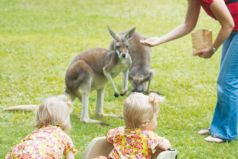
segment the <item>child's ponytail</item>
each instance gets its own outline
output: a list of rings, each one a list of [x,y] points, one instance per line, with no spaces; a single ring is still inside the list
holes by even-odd
[[[149,96],[149,103],[153,106],[154,112],[158,112],[159,110],[159,104],[163,102],[164,102],[165,98],[162,96],[160,96],[155,93],[150,93]]]

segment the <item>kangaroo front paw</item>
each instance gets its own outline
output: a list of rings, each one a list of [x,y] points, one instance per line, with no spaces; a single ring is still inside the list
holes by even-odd
[[[122,96],[126,95],[127,91],[123,91],[123,92],[119,94]]]
[[[119,97],[119,93],[115,92],[114,95],[115,97]]]

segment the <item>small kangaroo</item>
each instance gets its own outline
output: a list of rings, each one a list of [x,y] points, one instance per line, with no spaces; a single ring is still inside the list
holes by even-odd
[[[113,50],[109,50],[102,48],[98,48],[90,49],[81,53],[74,58],[68,68],[66,72],[65,80],[66,90],[65,89],[66,94],[70,95],[71,99],[79,98],[82,103],[82,110],[80,120],[87,123],[102,123],[96,120],[90,119],[88,111],[89,95],[91,91],[95,90],[97,91],[96,110],[96,116],[116,116],[114,115],[108,115],[104,114],[103,108],[104,104],[104,91],[105,85],[108,81],[111,83],[114,90],[114,96],[117,97],[120,95],[125,95],[128,89],[128,79],[129,69],[132,63],[131,58],[128,52],[128,42],[131,36],[134,32],[136,28],[133,28],[126,33],[123,37],[116,35],[108,26],[108,30],[113,39],[116,41],[115,46]],[[120,72],[123,72],[123,78],[124,76],[123,84],[123,88],[120,94],[113,80]]]
[[[141,44],[140,41],[146,38],[136,32],[134,32],[129,40],[129,46],[128,50],[132,60],[132,64],[129,70],[129,80],[131,81],[132,87],[132,92],[139,92],[148,93],[149,91],[150,83],[153,76],[153,72],[150,65],[151,61],[151,55],[152,49],[149,47]],[[110,45],[110,50],[114,50],[116,44],[116,40],[113,40]],[[119,34],[119,37],[124,37],[127,32],[123,32]]]

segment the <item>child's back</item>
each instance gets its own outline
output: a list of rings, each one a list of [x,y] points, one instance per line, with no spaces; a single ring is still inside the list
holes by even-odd
[[[56,126],[52,126],[50,125],[46,127],[43,127],[32,132],[33,133],[24,138],[24,140],[13,148],[10,153],[10,155],[5,159],[16,158],[43,158],[49,158],[49,156],[52,158],[62,158],[63,154],[65,154],[70,151],[74,152],[73,143],[70,137],[60,128]]]
[[[114,148],[110,154],[109,157],[114,159],[119,158],[123,158],[146,159],[151,158],[153,152],[154,154],[157,146],[165,140],[152,131],[148,130],[142,130],[138,128],[136,129],[125,129],[124,127],[120,127],[118,128],[112,129],[108,131],[107,137],[107,141],[113,144]]]

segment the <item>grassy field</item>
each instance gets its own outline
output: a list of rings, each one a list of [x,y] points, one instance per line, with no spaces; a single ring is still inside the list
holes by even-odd
[[[0,100],[0,108],[5,108],[12,105],[25,104],[38,104],[40,100],[48,96],[62,93],[64,89],[64,74],[71,59],[80,52],[88,48],[100,47],[108,48],[111,38],[106,28],[107,24],[117,32],[129,29],[135,26],[138,32],[147,36],[160,36],[182,22],[186,9],[186,1],[166,0],[129,0],[125,1],[115,0],[11,0],[0,0]],[[167,100],[161,107],[161,112],[158,119],[159,127],[155,130],[159,135],[167,137],[179,152],[179,158],[184,159],[235,159],[238,155],[238,142],[215,144],[205,142],[202,136],[195,134],[199,129],[208,127],[212,117],[216,98],[216,80],[219,68],[220,50],[209,61],[192,56],[191,39],[189,35],[181,39],[154,48],[152,56],[152,66],[156,73],[153,79],[151,88],[164,94]],[[4,158],[8,150],[34,129],[34,114],[23,112],[6,112],[0,109],[0,158]],[[97,136],[102,136],[111,128],[123,125],[123,121],[119,119],[107,118],[99,119],[111,125],[109,126],[102,126],[91,124],[85,124],[79,121],[79,117],[81,110],[81,103],[75,100],[72,121],[73,128],[71,135],[78,151],[76,158],[80,157],[90,140]],[[109,113],[122,114],[122,104],[125,97],[114,98],[111,87],[108,83],[105,94],[105,112]],[[210,28],[215,36],[219,25],[208,17],[202,12],[197,28]],[[90,116],[94,119],[95,97],[95,91],[90,95]],[[122,79],[117,76],[118,82]]]

